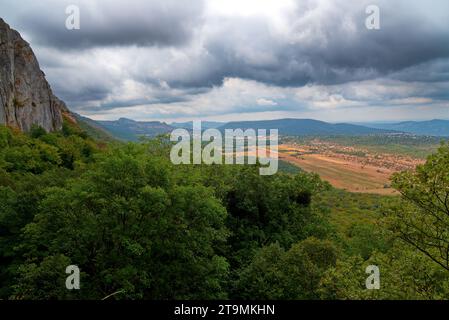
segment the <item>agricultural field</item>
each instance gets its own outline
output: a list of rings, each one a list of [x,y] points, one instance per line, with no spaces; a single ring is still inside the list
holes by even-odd
[[[347,135],[324,136],[316,137],[312,136],[298,137],[290,137],[286,136],[282,138],[282,143],[287,144],[296,143],[308,145],[314,142],[312,141],[323,141],[341,146],[346,146],[364,150],[374,154],[379,153],[409,156],[419,159],[425,160],[429,154],[436,152],[442,143],[448,140],[447,138],[428,136],[420,136],[405,134],[385,134],[383,135],[359,135],[361,136]]]
[[[416,166],[425,162],[425,157],[433,152],[438,148],[439,144],[436,138],[405,136],[370,136],[368,137],[344,137],[284,138],[279,148],[279,158],[283,161],[293,164],[308,172],[313,172],[318,174],[336,188],[359,193],[367,193],[385,195],[395,195],[396,191],[390,187],[390,179],[393,173],[402,171],[413,170]]]

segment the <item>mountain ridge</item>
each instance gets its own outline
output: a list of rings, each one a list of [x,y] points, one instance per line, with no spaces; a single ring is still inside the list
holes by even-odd
[[[307,119],[290,119],[263,120],[259,121],[244,121],[224,123],[215,129],[222,131],[226,129],[278,129],[280,135],[358,135],[399,133],[399,132],[343,123],[333,124],[319,120]],[[121,118],[117,120],[97,121],[87,118],[92,121],[117,138],[129,141],[138,141],[140,136],[153,137],[162,134],[166,134],[178,128],[182,128],[190,130],[192,122],[178,123],[173,123],[170,125],[164,122],[156,121],[137,121],[126,118]],[[202,130],[211,129],[209,125],[203,126],[202,122]],[[210,122],[211,126],[216,126],[219,122]]]
[[[138,141],[140,137],[154,137],[160,134],[165,134],[170,132],[176,128],[169,125],[164,122],[154,121],[136,121],[131,119],[125,118],[120,118],[117,120],[99,121],[95,121],[98,125],[106,130],[111,134],[117,138],[121,140],[130,141]]]
[[[278,129],[280,135],[342,135],[359,135],[376,134],[399,133],[395,131],[373,128],[345,123],[338,123],[334,124],[323,121],[311,119],[302,119],[286,118],[284,119],[253,121],[246,121],[230,122],[223,126],[218,128],[220,130],[241,128],[239,129]]]
[[[421,135],[435,136],[440,137],[449,137],[449,120],[437,119],[421,121],[404,121],[392,123],[364,124],[365,126],[369,126],[375,128],[387,129],[400,131],[412,134]]]

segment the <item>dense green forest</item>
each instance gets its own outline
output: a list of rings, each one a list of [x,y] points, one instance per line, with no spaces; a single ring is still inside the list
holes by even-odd
[[[299,171],[286,164],[281,165],[281,172],[273,176],[260,176],[257,166],[174,166],[169,159],[170,143],[163,138],[136,143],[98,142],[74,125],[65,122],[62,132],[48,133],[38,127],[25,134],[0,126],[0,299],[101,299],[114,293],[111,299],[442,299],[449,298],[449,147],[444,145],[414,172],[405,172],[394,176],[393,186],[401,192],[401,197],[387,197],[364,194],[353,194],[335,189],[315,175]],[[81,289],[69,291],[65,286],[67,265],[78,265],[81,270]],[[380,270],[381,286],[379,290],[366,290],[367,265],[377,265]]]

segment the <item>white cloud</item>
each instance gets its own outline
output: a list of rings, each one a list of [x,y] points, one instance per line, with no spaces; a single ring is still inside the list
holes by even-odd
[[[257,100],[257,104],[260,106],[275,106],[279,104],[274,101],[269,99],[261,98]]]

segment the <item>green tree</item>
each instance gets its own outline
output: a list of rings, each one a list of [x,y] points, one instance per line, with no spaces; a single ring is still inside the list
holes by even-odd
[[[352,256],[337,260],[336,266],[327,270],[321,280],[319,290],[322,299],[333,300],[337,299],[352,300],[418,300],[447,299],[449,292],[449,276],[447,272],[431,261],[422,253],[402,243],[396,243],[387,253],[375,252],[366,262],[359,256]],[[369,275],[365,271],[370,264],[378,267],[380,272],[380,290],[367,290],[366,281]]]
[[[400,191],[403,199],[402,203],[388,211],[387,215],[389,218],[390,226],[397,235],[406,242],[423,253],[440,266],[449,272],[449,145],[446,144],[441,146],[438,152],[428,157],[427,162],[423,165],[418,166],[414,172],[410,171],[396,174],[393,179],[393,186]]]
[[[290,300],[301,299],[317,299],[319,284],[322,276],[327,269],[335,265],[337,257],[337,250],[331,242],[314,238],[309,238],[294,245],[286,252],[279,244],[274,244],[260,249],[253,259],[251,263],[240,272],[237,285],[238,291],[241,297],[247,299],[286,299]]]
[[[208,188],[200,185],[177,185],[173,175],[171,165],[163,159],[150,157],[143,146],[127,145],[98,157],[95,164],[79,178],[68,182],[65,187],[54,187],[46,190],[34,220],[25,226],[22,242],[18,249],[26,260],[19,268],[15,293],[20,296],[27,292],[27,297],[33,297],[33,290],[42,281],[51,284],[53,275],[45,266],[48,258],[64,256],[84,272],[82,298],[101,298],[118,291],[122,293],[116,298],[178,299],[225,298],[224,284],[227,279],[228,267],[226,259],[218,254],[217,248],[226,241],[227,231],[224,224],[226,211]],[[52,296],[58,294],[60,287],[46,288]],[[38,291],[36,298],[42,297]]]

